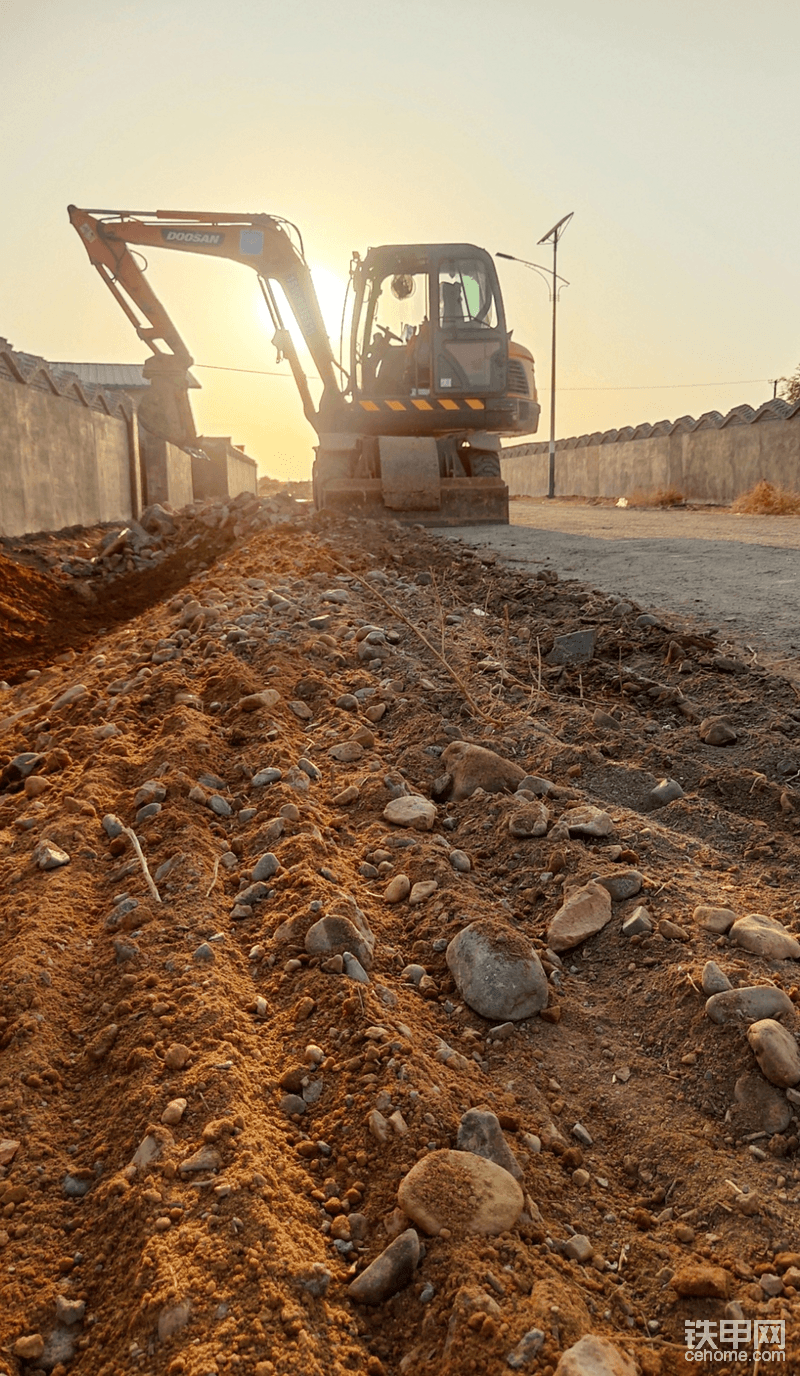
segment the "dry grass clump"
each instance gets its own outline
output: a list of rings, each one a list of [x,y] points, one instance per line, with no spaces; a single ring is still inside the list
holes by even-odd
[[[731,509],[738,513],[782,515],[800,514],[800,493],[789,491],[761,479],[750,491],[740,495],[733,503]]]
[[[683,505],[685,501],[685,495],[675,486],[671,486],[664,488],[660,488],[653,491],[643,491],[639,489],[635,489],[628,499],[628,504],[635,507],[666,508]]]

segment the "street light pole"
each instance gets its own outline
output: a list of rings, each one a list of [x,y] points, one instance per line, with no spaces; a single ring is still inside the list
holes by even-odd
[[[573,217],[573,211],[560,219],[537,243],[542,244],[552,240],[553,248],[553,261],[552,272],[541,265],[530,262],[505,253],[498,252],[495,256],[517,262],[536,271],[546,279],[551,276],[550,292],[552,303],[551,391],[550,414],[549,464],[548,498],[553,498],[555,494],[555,424],[556,402],[556,322],[558,297],[562,286],[569,286],[568,282],[557,274],[557,250],[559,241]]]
[[[551,361],[551,385],[548,498],[552,499],[555,495],[555,427],[556,405],[556,328],[558,295],[557,284],[557,250],[559,241],[575,213],[571,212],[560,220],[538,241],[540,245],[552,240],[553,250],[552,289],[552,338]]]

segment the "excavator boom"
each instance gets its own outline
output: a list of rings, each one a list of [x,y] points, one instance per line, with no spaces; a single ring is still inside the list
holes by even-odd
[[[289,331],[285,328],[271,284],[278,281],[295,316],[323,384],[323,402],[330,405],[340,398],[333,356],[311,276],[303,251],[293,240],[288,222],[265,214],[245,215],[163,211],[147,212],[91,211],[69,206],[69,219],[82,238],[89,257],[142,339],[155,355],[163,355],[162,345],[167,346],[169,363],[151,366],[150,377],[157,371],[185,372],[193,361],[180,335],[131,252],[129,245],[167,249],[238,261],[257,273],[275,329],[274,344],[291,365],[308,420],[315,424],[316,410]],[[139,321],[130,302],[147,318],[147,325]]]

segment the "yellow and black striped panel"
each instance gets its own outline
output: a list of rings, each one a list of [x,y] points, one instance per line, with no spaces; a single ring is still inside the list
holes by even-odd
[[[430,398],[414,397],[402,399],[359,400],[360,407],[365,411],[372,413],[384,411],[399,412],[413,412],[414,410],[423,412],[438,411],[451,412],[468,409],[474,411],[485,410],[485,402],[478,398],[455,399],[451,398]]]

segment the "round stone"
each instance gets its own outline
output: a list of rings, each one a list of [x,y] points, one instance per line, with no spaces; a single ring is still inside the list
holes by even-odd
[[[423,1157],[402,1180],[398,1193],[398,1205],[427,1235],[436,1236],[444,1227],[453,1232],[470,1232],[496,1236],[512,1227],[523,1208],[524,1198],[519,1184],[507,1171],[493,1162],[467,1151],[436,1150]]]
[[[547,978],[535,949],[525,937],[509,925],[494,920],[480,919],[460,931],[448,945],[446,953],[447,964],[466,1003],[482,1016],[495,1022],[514,1021],[533,1016],[546,1007],[548,999]]]
[[[800,1082],[800,1051],[793,1036],[775,1020],[767,1018],[753,1023],[748,1029],[747,1036],[760,1068],[767,1080],[781,1088],[788,1088]]]
[[[394,798],[385,808],[383,814],[384,820],[396,825],[412,827],[419,830],[428,831],[432,829],[436,821],[437,811],[435,804],[419,795],[411,795]]]

